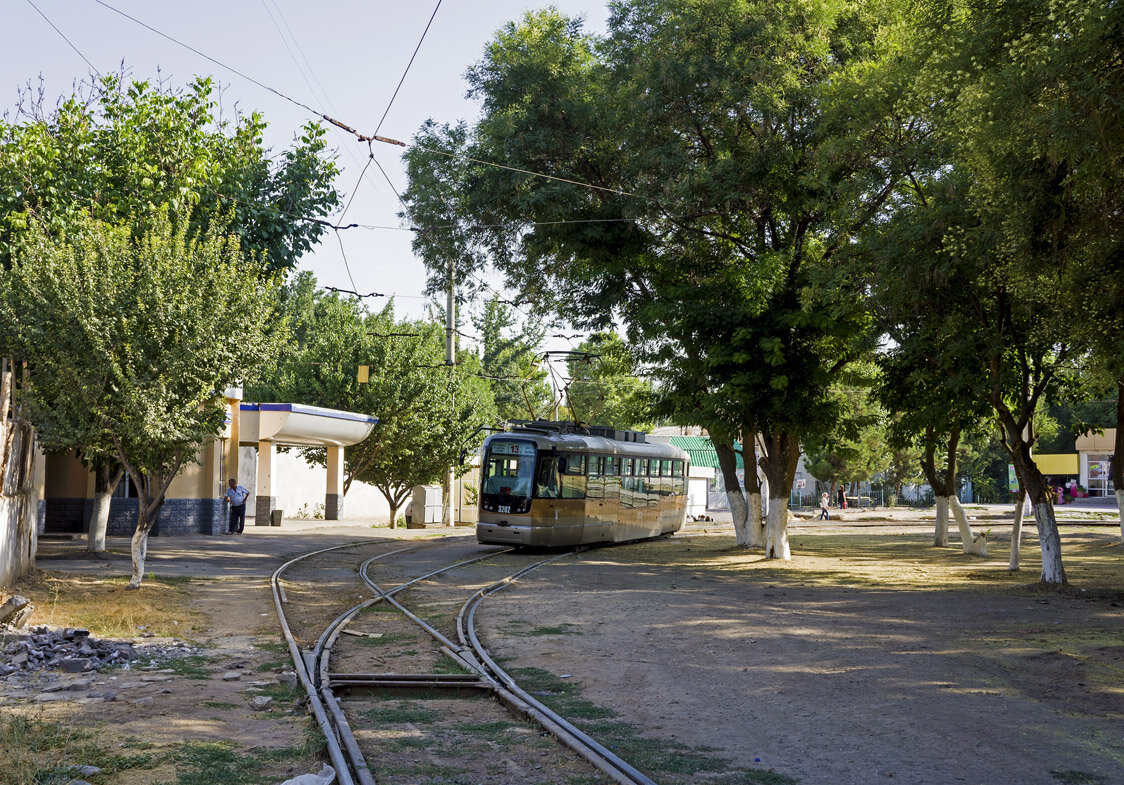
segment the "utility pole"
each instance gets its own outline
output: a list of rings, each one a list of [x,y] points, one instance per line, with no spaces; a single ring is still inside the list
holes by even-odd
[[[450,417],[455,416],[455,402],[452,398],[453,394],[452,376],[455,363],[455,289],[454,263],[451,257],[449,262],[446,319],[446,363],[449,375]],[[442,522],[443,526],[450,526],[454,524],[452,511],[455,476],[454,466],[449,466],[444,479]]]

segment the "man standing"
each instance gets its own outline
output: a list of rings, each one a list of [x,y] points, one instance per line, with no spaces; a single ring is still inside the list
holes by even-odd
[[[245,505],[249,492],[246,488],[238,484],[236,478],[230,478],[228,482],[228,489],[225,494],[225,501],[231,505],[229,519],[229,530],[225,534],[242,534],[245,520]]]

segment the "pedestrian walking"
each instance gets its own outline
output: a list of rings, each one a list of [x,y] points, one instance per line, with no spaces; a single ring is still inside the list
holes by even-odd
[[[243,534],[246,510],[245,507],[249,492],[246,488],[238,484],[236,478],[229,478],[224,501],[230,505],[229,521],[227,534]]]
[[[823,492],[820,501],[820,516],[819,520],[830,520],[829,509],[829,497],[827,492]]]

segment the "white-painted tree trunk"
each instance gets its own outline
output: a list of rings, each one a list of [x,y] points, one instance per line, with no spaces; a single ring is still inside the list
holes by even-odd
[[[1121,544],[1124,545],[1124,489],[1116,489],[1115,494],[1118,504],[1119,513],[1121,528]]]
[[[102,552],[106,550],[106,535],[113,491],[96,492],[93,502],[93,507],[90,519],[88,535],[88,552]]]
[[[935,500],[936,504],[936,517],[933,547],[947,547],[949,544],[948,521],[949,509],[949,497],[943,496],[936,496]]]
[[[1021,538],[1023,522],[1023,503],[1021,500],[1015,507],[1011,538],[1011,549],[1009,563],[1009,571],[1018,571],[1020,568],[1020,560]]]
[[[987,556],[987,535],[982,533],[978,535],[973,534],[958,498],[954,495],[948,497],[949,504],[958,525],[964,553],[970,555]]]
[[[132,574],[130,581],[126,589],[139,589],[143,578],[147,547],[148,529],[142,529],[139,525],[131,540]]]
[[[747,547],[752,548],[764,548],[766,544],[765,525],[763,518],[763,502],[761,493],[750,493],[749,498],[749,505],[746,523]]]
[[[790,560],[789,542],[787,536],[788,514],[788,502],[787,497],[778,498],[770,497],[767,521],[765,529],[765,557],[769,559],[777,559]]]
[[[1033,505],[1036,519],[1042,556],[1042,571],[1041,580],[1046,583],[1063,584],[1067,582],[1061,558],[1060,539],[1054,517],[1052,504],[1046,502]]]
[[[745,548],[750,547],[747,532],[747,505],[745,497],[740,488],[732,490],[727,490],[728,503],[730,508],[737,546]]]

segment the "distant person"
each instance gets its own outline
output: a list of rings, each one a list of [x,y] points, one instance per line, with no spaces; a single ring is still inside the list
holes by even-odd
[[[830,520],[829,509],[829,497],[827,492],[823,492],[821,496],[820,505],[820,516],[819,520]]]
[[[248,498],[249,492],[246,488],[238,484],[236,478],[229,478],[224,501],[230,504],[229,523],[228,530],[225,534],[231,535],[236,534],[242,534],[244,528],[246,499]]]
[[[840,509],[846,509],[846,500],[844,488],[840,486],[837,491],[837,495],[838,505]]]

